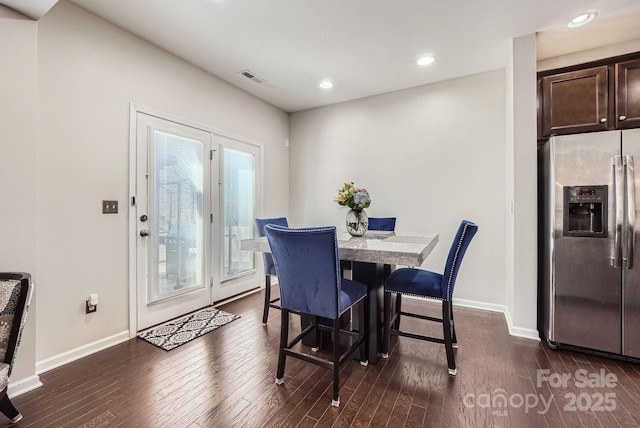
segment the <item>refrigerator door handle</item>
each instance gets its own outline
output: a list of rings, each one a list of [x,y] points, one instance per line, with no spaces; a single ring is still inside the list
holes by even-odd
[[[624,186],[623,163],[622,156],[617,155],[613,157],[613,185],[615,193],[614,203],[615,205],[615,228],[611,259],[610,263],[613,268],[620,268],[622,264],[622,225],[624,213]]]
[[[635,184],[634,161],[633,156],[629,155],[626,155],[624,160],[625,178],[625,185],[626,199],[625,203],[626,209],[626,218],[624,224],[625,231],[623,260],[624,260],[626,269],[632,269],[634,256],[635,236],[634,230],[635,226]]]

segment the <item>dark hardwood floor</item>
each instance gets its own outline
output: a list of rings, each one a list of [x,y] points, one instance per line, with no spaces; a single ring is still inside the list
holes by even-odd
[[[255,427],[421,427],[640,427],[640,365],[578,353],[551,350],[544,343],[509,336],[503,314],[455,307],[459,348],[456,352],[458,376],[448,376],[443,345],[393,337],[391,357],[364,368],[357,361],[348,361],[341,373],[341,401],[339,409],[330,407],[331,375],[329,371],[295,359],[288,358],[284,386],[274,384],[281,312],[272,309],[268,327],[261,326],[262,293],[257,293],[226,304],[221,309],[239,314],[242,318],[172,351],[166,352],[137,338],[40,375],[43,387],[17,397],[12,401],[25,417],[16,427]],[[433,316],[439,313],[440,304],[426,304]],[[414,309],[418,303],[405,298],[405,304]],[[403,319],[403,327],[418,323]],[[0,427],[9,426],[8,421],[2,418]]]

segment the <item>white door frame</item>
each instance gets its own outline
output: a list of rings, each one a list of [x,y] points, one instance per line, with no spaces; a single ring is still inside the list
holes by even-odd
[[[188,120],[154,109],[130,102],[129,164],[129,196],[128,200],[129,216],[129,238],[128,242],[129,254],[129,338],[136,337],[138,331],[137,324],[137,256],[136,252],[137,228],[137,221],[136,210],[133,204],[136,192],[137,155],[136,150],[137,128],[137,114],[141,113],[157,117],[210,132],[216,135],[236,140],[257,146],[259,150],[259,183],[263,183],[263,157],[264,145],[260,142],[241,137],[218,129]],[[215,298],[220,287],[221,277],[222,254],[220,252],[220,245],[215,245],[215,239],[219,239],[220,227],[211,227],[212,249],[211,265],[209,270],[212,283],[212,300]],[[260,185],[257,190],[256,213],[261,212],[263,197]],[[258,269],[253,273],[259,285]],[[214,201],[214,205],[222,206],[222,200]],[[219,192],[219,198],[223,197],[223,192]]]

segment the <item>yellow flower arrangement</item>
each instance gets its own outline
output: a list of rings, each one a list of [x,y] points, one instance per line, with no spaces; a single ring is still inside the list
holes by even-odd
[[[352,180],[351,182],[345,182],[343,187],[340,189],[336,200],[339,205],[348,207],[355,211],[359,211],[370,206],[371,200],[369,192],[364,188],[357,188]]]

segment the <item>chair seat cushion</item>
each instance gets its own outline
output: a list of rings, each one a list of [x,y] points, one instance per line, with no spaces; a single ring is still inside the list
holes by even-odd
[[[442,299],[443,295],[441,287],[443,275],[433,272],[421,269],[409,268],[402,268],[396,270],[390,274],[384,284],[385,291],[418,296],[423,297]]]
[[[339,306],[340,314],[341,315],[352,306],[361,300],[366,296],[367,292],[367,286],[359,282],[343,278],[341,281],[340,302]]]

